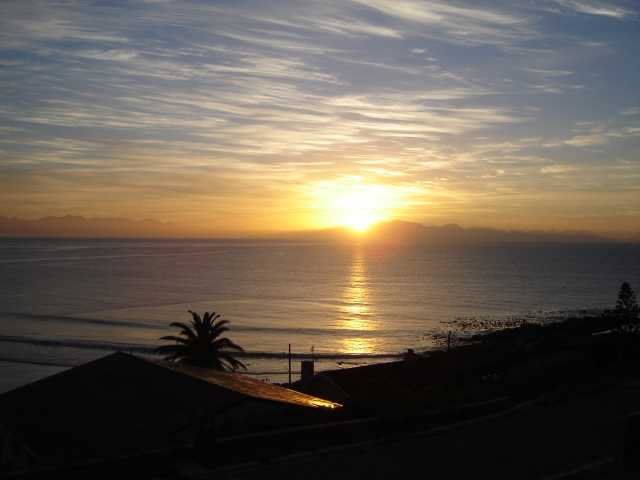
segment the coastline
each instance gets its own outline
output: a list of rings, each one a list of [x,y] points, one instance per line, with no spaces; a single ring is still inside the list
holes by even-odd
[[[0,357],[0,364],[4,365],[5,374],[0,381],[0,393],[47,376],[51,373],[64,370],[98,358],[111,352],[121,351],[138,355],[152,360],[159,358],[152,354],[154,346],[110,343],[101,343],[96,350],[94,343],[78,340],[69,343],[56,340],[38,339],[28,339],[28,348],[33,349],[45,348],[46,355],[29,358],[29,354],[19,351],[23,339],[0,336],[0,341],[9,342],[13,355]],[[472,341],[517,332],[516,326],[523,324],[542,327],[547,325],[562,324],[568,320],[579,318],[592,319],[603,315],[606,309],[577,309],[552,312],[538,312],[526,315],[495,318],[485,316],[461,319],[447,323],[438,331],[430,335],[433,346],[427,349],[417,350],[422,357],[433,355],[446,348],[447,332],[454,331],[452,346],[466,345]],[[395,353],[365,353],[357,354],[316,352],[312,353],[292,352],[292,374],[295,380],[300,379],[300,361],[314,359],[316,373],[346,370],[363,367],[379,368],[375,366],[397,362],[405,357],[406,351]],[[283,384],[288,381],[287,352],[244,352],[239,355],[250,367],[246,374],[273,383]],[[62,358],[56,353],[58,348],[67,349],[70,353]],[[21,369],[25,372],[23,381],[21,377]],[[482,326],[487,329],[481,332]]]

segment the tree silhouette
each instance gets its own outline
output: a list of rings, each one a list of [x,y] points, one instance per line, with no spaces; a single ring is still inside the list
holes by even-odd
[[[635,293],[628,282],[623,282],[620,288],[616,305],[615,312],[618,318],[620,328],[626,327],[628,328],[635,329],[637,325],[639,313],[639,309]]]
[[[165,360],[179,362],[195,366],[215,369],[235,371],[239,368],[246,369],[245,365],[234,357],[234,352],[243,352],[243,348],[221,335],[230,329],[226,326],[230,323],[225,320],[220,320],[220,314],[205,312],[203,316],[189,310],[192,317],[190,324],[179,322],[174,322],[169,325],[180,329],[179,336],[164,336],[159,339],[176,342],[171,345],[164,345],[157,348],[155,352],[165,356]]]

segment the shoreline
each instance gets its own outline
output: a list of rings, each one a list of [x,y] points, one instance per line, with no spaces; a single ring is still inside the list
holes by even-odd
[[[451,348],[457,348],[497,336],[517,334],[518,330],[514,325],[526,325],[530,328],[543,328],[571,321],[598,318],[606,314],[606,308],[580,308],[517,316],[513,315],[498,318],[486,315],[459,319],[442,326],[448,327],[430,335],[433,343],[432,348],[414,349],[420,358],[437,355],[446,348],[447,331],[452,331],[454,340]],[[153,359],[160,358],[151,353],[155,347],[138,345],[99,342],[100,347],[96,349],[94,341],[77,341],[68,342],[56,340],[22,338],[9,336],[0,336],[0,342],[7,342],[18,345],[24,343],[31,345],[35,348],[79,349],[81,355],[72,352],[73,361],[22,358],[2,356],[0,362],[26,366],[30,369],[43,367],[42,378],[46,376],[51,368],[65,369],[74,367],[111,352],[121,351],[140,355]],[[300,374],[300,361],[314,359],[316,373],[349,370],[365,367],[373,367],[402,361],[407,351],[399,353],[363,353],[349,354],[316,352],[312,353],[292,352],[293,367],[291,372],[297,380]],[[244,352],[237,356],[251,361],[249,370],[241,373],[273,383],[283,384],[288,381],[287,352]],[[8,382],[13,388],[26,383],[14,378]],[[478,331],[477,327],[484,322],[491,327],[483,331]],[[9,390],[0,383],[0,393]],[[31,373],[28,379],[33,380],[35,374]],[[476,326],[475,332],[469,325]]]

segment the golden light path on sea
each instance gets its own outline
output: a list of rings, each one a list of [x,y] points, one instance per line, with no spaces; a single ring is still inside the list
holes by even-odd
[[[358,248],[353,255],[350,271],[343,294],[343,305],[340,312],[341,314],[338,325],[339,328],[354,331],[371,332],[377,329],[374,306],[371,301],[366,266],[366,258],[364,252]],[[352,354],[374,353],[376,346],[372,339],[365,336],[360,337],[347,337],[340,340],[343,353]]]

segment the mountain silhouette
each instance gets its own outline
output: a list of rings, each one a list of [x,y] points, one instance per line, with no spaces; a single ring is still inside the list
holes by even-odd
[[[473,245],[509,243],[537,243],[552,242],[559,243],[610,242],[615,240],[587,232],[571,231],[530,231],[504,230],[488,228],[465,228],[456,224],[447,224],[439,226],[426,226],[418,223],[399,220],[393,220],[373,225],[365,234],[358,234],[345,227],[340,227],[318,230],[263,234],[254,234],[247,237],[292,241],[340,243],[358,241],[359,243],[397,245]],[[172,238],[183,237],[216,238],[215,232],[195,230],[176,223],[161,222],[154,220],[134,220],[123,218],[90,218],[68,215],[57,217],[44,217],[36,220],[18,218],[0,217],[0,236],[9,237],[144,238]],[[238,239],[248,235],[238,235]],[[640,237],[631,241],[640,241]]]
[[[364,234],[358,234],[346,228],[341,227],[309,232],[296,232],[292,234],[281,235],[283,238],[301,241],[332,242],[352,242],[355,238],[359,243],[375,245],[481,245],[511,243],[602,243],[616,241],[611,239],[588,232],[572,231],[528,231],[506,230],[487,228],[465,228],[456,224],[447,224],[440,226],[426,226],[418,223],[398,220],[393,220],[374,225]]]

